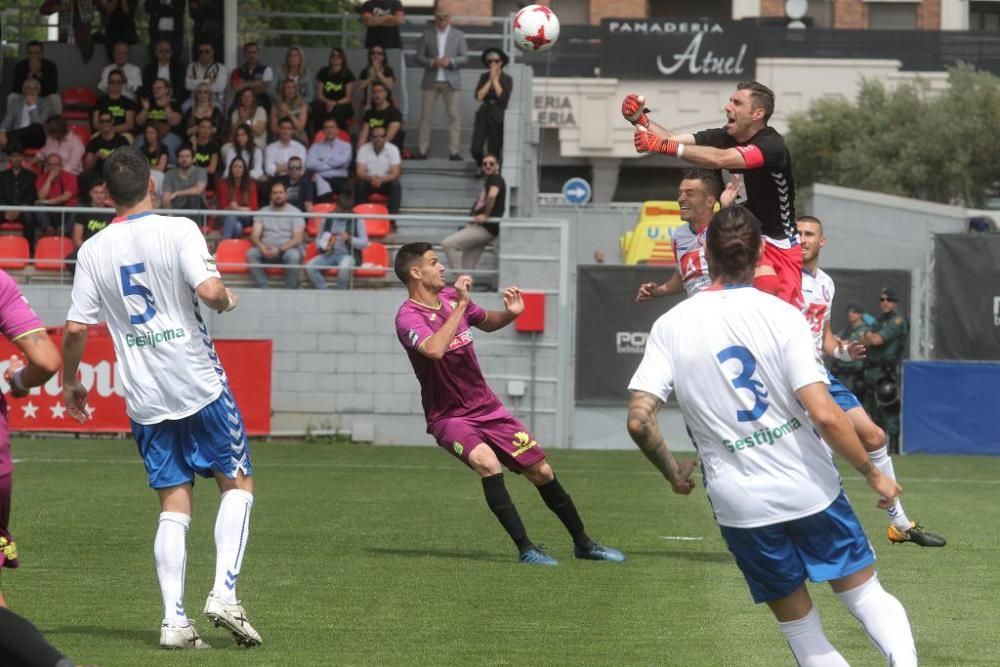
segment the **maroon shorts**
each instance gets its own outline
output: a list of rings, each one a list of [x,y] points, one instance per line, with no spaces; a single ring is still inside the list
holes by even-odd
[[[469,456],[474,448],[482,444],[489,446],[495,453],[498,459],[511,471],[520,472],[545,459],[546,453],[522,423],[508,413],[503,413],[482,419],[457,417],[441,419],[428,429],[440,446],[450,452],[469,466]]]
[[[779,292],[775,295],[783,300],[801,310],[805,304],[801,290],[802,256],[801,248],[797,241],[793,242],[790,248],[783,247],[765,237],[764,242],[764,251],[759,264],[772,267],[777,276],[780,283]]]
[[[0,475],[0,567],[17,568],[18,562],[13,537],[8,530],[8,525],[11,501],[11,486],[12,478],[10,474]]]

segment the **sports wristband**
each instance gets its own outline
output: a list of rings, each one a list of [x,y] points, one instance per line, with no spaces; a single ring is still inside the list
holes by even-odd
[[[679,158],[683,156],[684,150],[685,145],[679,142],[677,144],[675,156]]]
[[[21,367],[12,373],[11,383],[14,388],[19,392],[27,393],[29,389],[23,382],[22,377],[26,367]]]
[[[231,297],[227,293],[227,298],[228,302],[226,307],[224,308],[224,312],[230,312],[234,310],[237,306],[237,302],[233,301]]]
[[[836,360],[844,362],[848,362],[852,361],[850,354],[846,345],[837,345],[832,355]]]

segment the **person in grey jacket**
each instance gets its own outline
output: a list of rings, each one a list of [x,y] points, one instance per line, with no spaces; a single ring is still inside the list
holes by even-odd
[[[17,143],[23,148],[40,148],[47,142],[43,124],[53,112],[47,98],[41,97],[41,84],[36,78],[25,79],[22,89],[23,95],[11,99],[0,127],[0,148],[4,148],[10,143]]]
[[[323,271],[332,267],[338,268],[337,281],[337,289],[350,289],[352,270],[355,264],[353,253],[368,247],[369,241],[364,221],[360,219],[350,220],[329,218],[324,220],[320,232],[317,236],[316,244],[319,254],[311,259],[306,266],[306,274],[316,289],[325,289],[327,285],[323,277]]]
[[[426,159],[429,149],[432,117],[438,96],[444,97],[449,120],[449,160],[460,160],[459,147],[461,124],[459,109],[459,97],[457,93],[461,88],[461,77],[460,68],[465,65],[468,57],[468,49],[465,34],[460,30],[450,25],[450,13],[438,10],[435,14],[434,25],[423,33],[417,52],[417,60],[425,69],[421,85],[423,93],[418,138],[418,159]]]

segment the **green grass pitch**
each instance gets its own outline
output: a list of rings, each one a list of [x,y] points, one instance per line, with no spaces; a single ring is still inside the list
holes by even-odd
[[[16,463],[12,525],[20,547],[22,568],[4,572],[3,587],[12,607],[35,622],[53,643],[79,663],[101,665],[241,665],[570,665],[773,666],[794,664],[767,607],[751,605],[745,585],[723,543],[701,488],[690,497],[675,496],[638,452],[551,451],[549,459],[579,507],[590,534],[630,556],[624,565],[576,561],[563,528],[526,481],[508,474],[508,483],[532,538],[561,560],[559,568],[524,567],[484,502],[477,477],[437,448],[372,447],[329,443],[253,443],[257,496],[239,592],[265,645],[253,650],[238,649],[222,631],[208,626],[200,612],[213,579],[213,527],[218,502],[214,482],[199,481],[189,543],[185,606],[214,650],[204,653],[167,653],[157,648],[161,604],[151,555],[158,506],[131,441],[16,440],[12,445]],[[895,461],[908,513],[950,540],[946,549],[887,544],[885,516],[853,470],[845,473],[845,486],[877,550],[879,577],[907,608],[923,666],[1000,665],[996,632],[1000,595],[1000,458],[904,457]],[[864,633],[825,586],[811,586],[828,635],[852,666],[884,665]]]

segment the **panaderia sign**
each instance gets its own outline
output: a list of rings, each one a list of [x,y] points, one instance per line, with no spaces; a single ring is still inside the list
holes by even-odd
[[[751,25],[730,21],[655,19],[625,19],[607,18],[602,20],[601,43],[601,76],[634,79],[689,79],[742,80],[755,78],[756,44],[756,32]]]

